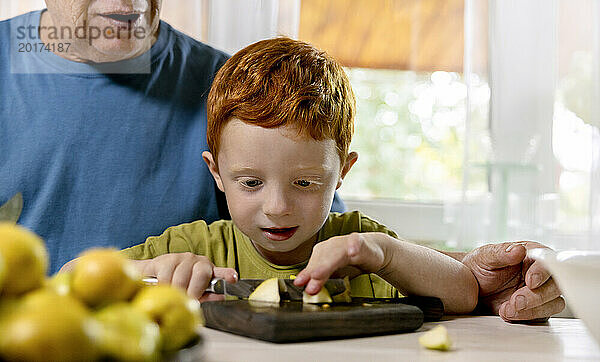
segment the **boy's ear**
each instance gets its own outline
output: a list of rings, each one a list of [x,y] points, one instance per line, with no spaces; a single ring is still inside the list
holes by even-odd
[[[220,191],[224,192],[224,189],[222,180],[218,171],[218,167],[213,157],[212,153],[208,151],[204,151],[202,154],[202,157],[204,161],[207,165],[211,174],[213,177]]]
[[[345,162],[342,168],[340,177],[338,182],[336,186],[336,190],[340,188],[343,180],[352,167],[358,159],[358,153],[356,152],[350,152],[347,157]]]

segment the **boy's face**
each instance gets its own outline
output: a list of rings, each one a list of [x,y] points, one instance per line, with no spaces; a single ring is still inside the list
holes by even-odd
[[[301,262],[305,260],[294,260],[293,255],[309,256],[317,233],[323,224],[330,210],[335,190],[341,185],[341,181],[358,156],[354,153],[350,154],[346,163],[342,169],[334,140],[330,139],[318,141],[311,138],[298,136],[294,129],[283,127],[269,129],[247,124],[234,118],[227,123],[222,132],[217,168],[211,153],[205,151],[203,155],[220,189],[226,193],[229,210],[235,225],[251,239],[259,251],[272,262],[285,261]]]

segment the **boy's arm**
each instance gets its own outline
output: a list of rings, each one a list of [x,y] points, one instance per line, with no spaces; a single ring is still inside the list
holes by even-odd
[[[295,285],[306,285],[307,293],[316,293],[334,272],[350,266],[358,269],[363,273],[376,273],[395,287],[403,294],[412,295],[436,296],[442,300],[447,313],[467,313],[472,311],[477,304],[478,286],[474,276],[464,264],[431,249],[396,239],[384,233],[372,232],[370,233],[355,233],[343,236],[337,236],[316,245],[307,266],[296,278]]]

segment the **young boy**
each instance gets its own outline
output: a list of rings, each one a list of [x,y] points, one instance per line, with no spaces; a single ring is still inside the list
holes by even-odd
[[[211,152],[204,152],[203,157],[220,190],[225,192],[232,220],[207,224],[202,220],[169,228],[163,234],[124,251],[131,259],[139,259],[138,266],[145,275],[156,276],[161,283],[171,283],[185,288],[191,296],[201,296],[212,277],[221,277],[233,283],[237,278],[260,278],[297,276],[295,283],[311,294],[317,293],[330,276],[350,275],[352,296],[385,297],[413,294],[440,297],[448,313],[467,313],[474,309],[477,302],[478,285],[470,270],[461,263],[436,251],[400,240],[395,233],[358,212],[339,214],[329,212],[335,191],[357,159],[357,153],[348,151],[352,135],[355,100],[348,80],[340,65],[326,54],[305,43],[285,38],[261,41],[244,48],[227,61],[215,77],[208,99],[208,144]]]

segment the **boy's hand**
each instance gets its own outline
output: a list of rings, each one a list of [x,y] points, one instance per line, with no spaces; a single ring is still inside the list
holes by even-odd
[[[364,273],[374,273],[382,270],[387,263],[384,250],[380,244],[367,240],[366,236],[373,233],[354,233],[347,235],[334,237],[319,243],[314,247],[308,264],[306,268],[300,272],[293,283],[298,286],[306,285],[305,290],[308,294],[315,294],[319,292],[325,283],[334,273],[336,277],[348,276],[351,278]]]
[[[187,252],[185,253],[177,253],[165,254],[152,259],[144,260],[133,260],[136,266],[143,276],[152,276],[156,277],[159,283],[169,284],[184,289],[189,296],[202,301],[223,299],[223,296],[204,292],[208,286],[212,278],[221,278],[230,283],[235,283],[238,278],[237,272],[231,268],[227,268],[215,267],[209,259],[203,256]]]

